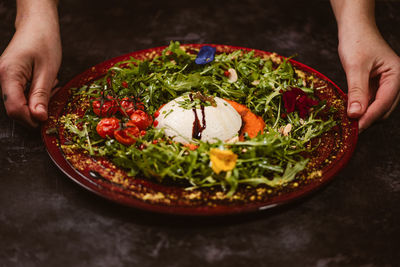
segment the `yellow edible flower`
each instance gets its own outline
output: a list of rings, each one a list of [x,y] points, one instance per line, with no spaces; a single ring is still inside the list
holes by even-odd
[[[229,171],[233,169],[235,167],[237,159],[238,156],[230,150],[223,150],[215,148],[214,148],[210,150],[210,155],[211,167],[216,174],[218,174],[222,171]]]

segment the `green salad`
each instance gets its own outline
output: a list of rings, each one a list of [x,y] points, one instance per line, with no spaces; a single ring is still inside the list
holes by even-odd
[[[334,119],[335,110],[316,97],[315,92],[325,86],[315,82],[317,78],[308,73],[295,69],[288,60],[272,55],[263,57],[255,56],[254,51],[237,50],[231,53],[217,53],[212,55],[212,61],[208,55],[206,62],[198,65],[198,59],[201,55],[201,49],[183,47],[177,42],[173,42],[160,54],[148,59],[141,60],[132,58],[118,63],[109,69],[104,76],[80,88],[73,89],[74,105],[79,105],[84,112],[65,114],[61,119],[65,129],[65,138],[75,147],[95,157],[106,157],[117,166],[125,170],[129,177],[142,177],[188,188],[213,187],[220,187],[229,195],[234,194],[240,185],[255,186],[262,184],[269,187],[282,187],[299,178],[299,174],[307,167],[309,153],[318,147],[318,142],[310,145],[313,138],[320,136],[338,123]],[[222,140],[212,143],[194,139],[189,146],[175,141],[157,127],[160,106],[182,95],[190,93],[204,95],[211,106],[213,96],[234,101],[245,106],[264,121],[265,126],[262,132],[251,138],[247,133],[239,141],[226,143]],[[202,105],[201,101],[197,101],[195,105]],[[188,103],[188,108],[194,108]]]

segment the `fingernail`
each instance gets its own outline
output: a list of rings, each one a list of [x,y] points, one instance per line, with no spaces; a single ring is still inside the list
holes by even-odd
[[[350,113],[357,113],[361,112],[361,106],[359,102],[355,102],[351,103],[351,104],[348,111]]]
[[[46,113],[46,107],[42,104],[37,104],[35,108],[37,112],[44,113]]]

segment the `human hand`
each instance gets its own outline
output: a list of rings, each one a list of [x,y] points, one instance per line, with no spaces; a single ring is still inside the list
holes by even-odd
[[[339,55],[346,74],[348,86],[348,116],[352,118],[359,118],[359,130],[362,131],[368,127],[374,122],[381,118],[387,118],[394,109],[399,101],[400,95],[400,59],[384,40],[380,34],[376,24],[374,15],[375,5],[375,0],[331,0],[331,4],[337,21],[339,37]]]
[[[374,122],[381,118],[386,119],[397,105],[400,97],[400,59],[381,36],[377,30],[368,28],[353,29],[340,35],[339,49],[339,53],[342,64],[346,73],[348,86],[348,116],[352,118],[359,118],[359,128],[361,132],[368,127]]]
[[[34,15],[24,16],[18,24],[17,29],[10,43],[3,53],[0,58],[0,82],[4,104],[9,117],[34,127],[38,126],[38,121],[44,121],[48,118],[47,109],[51,91],[57,82],[57,74],[61,61],[61,44],[57,16],[41,16],[44,14],[36,13]],[[31,81],[27,100],[24,93],[26,85]]]

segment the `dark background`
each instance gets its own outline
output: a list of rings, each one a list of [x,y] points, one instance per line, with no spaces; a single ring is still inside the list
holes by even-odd
[[[400,183],[400,116],[398,107],[389,119],[372,127],[360,135],[358,144],[352,160],[327,187],[300,201],[277,209],[248,215],[207,218],[192,218],[158,215],[120,206],[105,200],[85,190],[70,180],[52,163],[44,147],[38,130],[27,130],[8,118],[1,103],[0,117],[0,266],[260,266],[398,266],[400,259],[399,253],[400,227],[399,201]],[[298,55],[295,59],[322,72],[345,90],[346,80],[337,53],[337,32],[335,20],[328,1],[264,1],[258,0],[226,1],[149,1],[61,0],[59,6],[63,53],[63,61],[59,74],[61,84],[93,65],[116,56],[141,49],[167,45],[171,39],[187,43],[214,43],[241,46],[276,52],[285,56]],[[396,52],[400,54],[400,1],[377,1],[377,23],[383,35]],[[10,0],[0,0],[0,51],[6,47],[14,32],[15,2]]]

